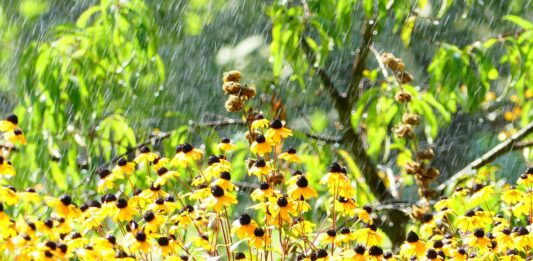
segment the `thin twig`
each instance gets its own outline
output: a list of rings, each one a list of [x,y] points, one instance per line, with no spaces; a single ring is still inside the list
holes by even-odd
[[[476,171],[475,170],[491,162],[500,156],[506,153],[515,149],[519,144],[521,148],[531,146],[530,141],[526,142],[520,144],[518,141],[524,138],[533,132],[533,121],[525,127],[521,129],[516,133],[510,137],[510,138],[499,144],[489,151],[469,164],[464,168],[438,187],[437,188],[438,191],[442,191],[448,187],[457,184],[461,180],[471,176],[475,175]]]

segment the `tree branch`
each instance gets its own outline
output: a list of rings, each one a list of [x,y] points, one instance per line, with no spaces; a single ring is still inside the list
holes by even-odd
[[[459,181],[471,176],[475,175],[476,171],[475,170],[480,168],[496,159],[498,157],[504,154],[517,148],[522,148],[531,146],[532,142],[531,141],[519,143],[518,141],[524,138],[533,132],[533,121],[525,127],[520,130],[505,141],[499,144],[489,151],[469,164],[464,168],[438,187],[437,188],[438,191],[442,191],[448,187],[452,185],[456,185]]]

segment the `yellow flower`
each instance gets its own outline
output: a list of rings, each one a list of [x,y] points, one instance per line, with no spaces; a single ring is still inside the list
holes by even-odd
[[[253,199],[251,200],[262,202],[266,200],[274,195],[274,191],[273,190],[267,182],[262,182],[259,187],[252,192],[250,196]]]
[[[176,148],[176,153],[171,163],[176,166],[185,167],[189,166],[192,162],[199,160],[203,155],[203,151],[199,149],[194,148],[191,144],[186,143],[184,144],[178,145]]]
[[[251,124],[250,128],[252,131],[262,129],[268,128],[268,127],[270,123],[267,119],[266,120],[262,114],[259,114],[255,116],[254,120]]]
[[[377,229],[376,225],[368,225],[366,228],[357,230],[353,233],[355,239],[357,243],[367,245],[377,245],[377,246],[381,245],[383,240],[382,236],[378,233],[377,234]]]
[[[166,168],[165,167],[161,167],[161,168],[157,170],[158,177],[154,183],[155,186],[162,186],[166,184],[166,182],[172,178],[179,177],[179,174],[175,171],[170,171]]]
[[[113,219],[116,222],[125,221],[129,221],[133,219],[133,216],[137,214],[138,212],[137,208],[133,205],[129,204],[128,200],[124,199],[125,198],[121,198],[116,201],[115,206],[116,207],[114,212]]]
[[[513,187],[513,188],[507,190],[503,192],[502,199],[507,205],[511,205],[516,204],[516,203],[521,201],[524,197],[525,196],[524,193],[517,189]]]
[[[262,176],[266,176],[267,175],[271,172],[271,168],[264,159],[258,159],[258,160],[254,162],[253,166],[248,170],[248,175],[254,175],[261,179]]]
[[[468,260],[468,256],[467,251],[463,248],[459,248],[459,249],[455,251],[455,252],[452,256],[454,261],[464,261]]]
[[[165,191],[161,190],[161,186],[156,185],[153,183],[152,182],[149,189],[142,191],[139,195],[139,197],[146,199],[150,201],[153,201],[160,197],[164,198],[168,195]]]
[[[373,219],[371,218],[371,214],[373,210],[371,206],[367,205],[366,205],[361,208],[356,210],[357,217],[363,222],[372,225],[373,223]]]
[[[488,216],[483,212],[481,208],[480,211],[472,210],[468,210],[463,216],[459,216],[456,221],[456,224],[457,228],[465,232],[472,231],[477,228],[482,228],[491,223],[492,220],[489,214]]]
[[[123,179],[125,175],[131,175],[135,170],[135,164],[127,161],[125,158],[121,157],[121,158],[117,160],[117,164],[112,170],[112,172],[115,178],[119,179]]]
[[[514,248],[515,243],[512,237],[511,236],[511,230],[507,228],[504,228],[501,232],[495,233],[496,242],[498,243],[498,247],[502,248],[500,249]]]
[[[0,202],[3,202],[7,204],[8,205],[14,205],[18,203],[19,199],[18,194],[17,196],[16,190],[13,186],[9,186],[7,187],[0,187]]]
[[[491,240],[486,237],[485,238],[485,233],[483,229],[481,228],[476,228],[474,232],[466,236],[465,240],[464,241],[467,245],[473,248],[476,248],[481,252],[488,250],[488,247],[491,246]]]
[[[18,129],[18,118],[15,114],[11,114],[4,120],[0,121],[0,132],[5,132],[14,131],[17,127]]]
[[[231,232],[232,234],[236,235],[239,239],[252,238],[254,234],[255,229],[258,227],[257,223],[253,220],[251,218],[248,214],[244,213],[239,217],[239,219],[234,221],[232,225]]]
[[[193,192],[193,193],[189,195],[189,198],[193,200],[203,200],[211,196],[211,191],[210,187],[206,184],[202,184],[198,186],[197,186]]]
[[[15,170],[10,161],[1,156],[0,157],[0,176],[6,176],[11,177],[15,175]]]
[[[268,236],[264,229],[257,227],[259,228],[255,228],[253,235],[251,239],[249,239],[249,245],[252,247],[259,249],[263,249],[266,245],[270,244],[271,240],[270,236]]]
[[[291,221],[291,216],[295,216],[299,214],[297,210],[297,205],[291,200],[285,196],[282,195],[276,199],[274,198],[270,201],[268,205],[268,209],[273,219],[280,218],[284,221],[290,223]]]
[[[151,152],[149,148],[146,146],[142,146],[140,149],[140,154],[135,157],[134,162],[138,164],[147,164],[153,162],[156,158],[160,157],[155,153]]]
[[[115,184],[114,185],[115,179],[115,175],[113,175],[108,169],[102,168],[100,168],[95,171],[99,175],[100,179],[97,186],[97,192],[102,193],[109,189],[113,188]]]
[[[173,197],[169,195],[164,199],[161,197],[156,199],[148,208],[148,209],[153,211],[159,214],[168,214],[174,212],[178,207]]]
[[[532,236],[526,227],[522,226],[520,227],[519,227],[517,232],[512,234],[515,244],[515,246],[520,250],[524,250],[524,251],[529,248],[530,252],[533,245],[533,238]]]
[[[304,236],[313,232],[313,230],[316,225],[313,223],[309,221],[300,218],[296,218],[293,223],[291,229],[293,236],[298,237]]]
[[[335,202],[335,209],[340,215],[341,216],[346,216],[350,217],[355,215],[357,206],[355,202],[352,198],[347,198],[339,196]],[[370,218],[369,215],[368,218]]]
[[[350,260],[357,261],[365,261],[367,260],[367,256],[365,255],[366,249],[363,245],[358,244],[358,245],[355,246],[354,250],[352,250],[344,251],[342,260],[346,260],[346,261]]]
[[[148,233],[157,233],[162,224],[166,222],[163,216],[158,214],[154,214],[154,212],[150,211],[146,211],[143,216],[143,220],[145,221],[145,224],[143,229]]]
[[[521,175],[517,181],[517,182],[518,185],[522,185],[527,187],[531,187],[533,184],[533,170],[529,171],[529,169],[533,169],[533,168],[529,168],[527,173]],[[529,173],[530,172],[532,173]]]
[[[320,243],[320,244],[325,245],[333,244],[337,245],[336,237],[337,235],[336,231],[332,229],[330,229],[323,233],[319,234],[318,238],[317,238]]]
[[[296,154],[296,150],[294,148],[290,148],[285,152],[281,153],[278,157],[278,158],[286,161],[290,163],[297,163],[301,162],[301,161],[300,157]]]
[[[4,134],[4,139],[12,143],[19,143],[23,145],[26,145],[27,143],[26,139],[21,129],[17,128],[15,130],[6,132]]]
[[[67,218],[74,218],[78,217],[81,213],[81,212],[73,203],[72,205],[72,200],[70,196],[68,195],[63,195],[58,199],[56,199],[52,197],[46,197],[46,203],[55,210],[60,217]]]
[[[258,155],[263,156],[263,155],[271,152],[272,150],[272,145],[271,141],[267,140],[262,134],[258,134],[260,135],[257,135],[255,141],[251,144],[250,151]]]
[[[329,167],[328,173],[322,177],[319,184],[327,184],[329,192],[333,194],[341,195],[342,189],[339,189],[340,185],[346,187],[347,183],[349,186],[349,181],[346,175],[346,169],[341,167],[338,163],[332,163]],[[348,197],[352,196],[346,195],[341,196]]]
[[[374,261],[381,261],[382,259],[383,254],[383,250],[381,247],[377,246],[371,246],[368,251],[368,255],[369,259],[367,260]]]
[[[162,256],[166,256],[178,253],[178,245],[175,240],[172,237],[162,236],[157,239],[157,243],[158,254]]]
[[[152,166],[154,171],[156,171],[161,168],[164,167],[169,167],[166,165],[169,165],[170,161],[170,159],[163,157],[158,157],[152,161]]]
[[[152,246],[149,239],[147,234],[143,231],[139,231],[134,234],[130,233],[127,235],[126,244],[132,253],[139,251],[146,254],[146,253],[150,253],[152,249]]]
[[[311,187],[308,186],[308,182],[307,178],[303,175],[299,175],[299,177],[296,183],[296,184],[289,186],[288,191],[288,193],[291,197],[292,198],[296,200],[302,199],[306,200],[313,197],[318,197],[317,191]]]
[[[250,256],[250,259],[246,258],[246,255],[242,252],[236,252],[234,255],[234,260],[243,261],[250,261],[252,260]]]
[[[283,123],[279,119],[273,120],[270,125],[270,128],[265,135],[267,139],[272,141],[274,144],[278,144],[284,139],[290,136],[292,136],[292,130],[283,127]]]
[[[222,137],[221,143],[218,144],[218,148],[222,151],[224,152],[228,152],[235,149],[235,145],[231,144],[230,142],[231,142],[229,138],[225,137],[223,139]]]
[[[34,205],[40,203],[42,199],[40,195],[36,192],[34,188],[28,188],[23,192],[18,192],[17,195],[20,200],[26,203],[29,203]]]
[[[343,227],[339,230],[340,234],[336,237],[336,241],[339,243],[350,243],[350,242],[355,240],[354,234],[352,232],[349,227]]]
[[[425,213],[422,218],[422,220],[423,224],[420,227],[420,234],[425,238],[429,238],[432,234],[433,236],[433,231],[436,227],[436,222],[434,218],[433,214],[429,213]]]
[[[204,249],[208,251],[213,251],[214,249],[214,247],[210,244],[208,235],[207,234],[203,234],[195,238],[193,242],[194,246],[203,248]]]
[[[217,185],[213,185],[215,186],[211,186],[211,194],[212,194],[206,201],[206,203],[207,207],[211,208],[217,213],[221,211],[223,207],[228,207],[234,204],[238,204],[237,200],[234,195],[225,193],[224,189]]]
[[[480,205],[486,202],[490,199],[490,197],[494,195],[494,188],[492,185],[484,186],[481,184],[475,184],[472,189],[473,193],[470,199],[470,203],[473,205]]]
[[[225,171],[221,173],[218,179],[217,179],[211,183],[211,186],[216,185],[217,185],[221,187],[226,191],[230,191],[230,192],[238,188],[232,183],[231,182],[231,175],[229,172]]]
[[[406,242],[401,245],[400,254],[401,256],[405,258],[409,258],[415,255],[419,258],[421,258],[424,256],[427,249],[425,243],[420,241],[418,236],[415,232],[411,231],[410,231],[407,236]]]

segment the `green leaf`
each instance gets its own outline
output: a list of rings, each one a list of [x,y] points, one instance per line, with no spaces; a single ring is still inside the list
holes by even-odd
[[[409,47],[412,32],[415,26],[416,18],[418,17],[414,16],[412,16],[407,19],[402,28],[401,36],[400,36],[405,47]]]
[[[532,30],[533,28],[533,23],[518,16],[512,15],[506,15],[508,16],[504,16],[503,19],[511,22],[527,30]]]

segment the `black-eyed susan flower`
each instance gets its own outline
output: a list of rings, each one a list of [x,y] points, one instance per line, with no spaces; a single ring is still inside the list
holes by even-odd
[[[17,195],[20,200],[25,203],[34,204],[32,205],[38,204],[41,202],[42,198],[36,191],[34,188],[27,188],[25,191],[17,192]]]
[[[476,209],[478,210],[472,209],[467,211],[464,215],[457,217],[456,224],[457,228],[465,232],[473,231],[477,228],[482,228],[489,224],[492,220],[490,216],[485,215],[485,213],[481,210],[483,209]]]
[[[189,166],[192,162],[199,160],[203,155],[203,151],[199,149],[194,148],[191,144],[186,143],[184,144],[178,145],[176,148],[176,153],[174,157],[171,162],[172,164],[176,166],[185,167]]]
[[[473,193],[469,200],[471,204],[476,205],[480,205],[488,201],[493,194],[495,193],[494,188],[494,186],[490,185],[485,186],[481,184],[477,183],[472,188]]]
[[[259,188],[257,188],[251,193],[250,197],[255,201],[263,202],[274,195],[274,191],[267,182],[262,182],[261,184],[260,182]]]
[[[262,115],[264,114],[259,114],[255,116],[254,120],[251,124],[250,128],[252,131],[255,130],[260,130],[268,128],[270,123],[269,120],[265,119],[266,118]]]
[[[221,151],[226,152],[227,152],[231,151],[235,149],[235,145],[231,144],[231,140],[229,138],[225,137],[223,137],[218,145],[218,147]]]
[[[108,169],[102,168],[100,168],[96,170],[96,172],[100,178],[100,179],[97,186],[97,192],[102,193],[109,189],[113,188],[115,185],[115,177]]]
[[[195,239],[193,241],[193,245],[197,247],[202,248],[208,251],[213,251],[214,249],[214,248],[209,241],[209,236],[206,234],[202,234],[202,235],[195,237]]]
[[[168,167],[171,161],[169,158],[163,157],[158,157],[152,161],[152,166],[154,171],[156,171],[161,168],[164,167]]]
[[[367,260],[367,256],[365,255],[366,251],[365,245],[357,244],[352,251],[351,249],[348,250],[343,252],[342,256],[343,260],[363,261],[365,261]]]
[[[250,258],[249,260],[243,252],[238,252],[234,254],[234,259],[237,260],[242,261],[246,261],[251,260]]]
[[[426,255],[425,254],[427,250],[427,248],[424,242],[420,241],[418,234],[412,231],[410,231],[407,236],[407,238],[405,242],[401,245],[400,255],[405,258],[409,258],[413,256],[415,256],[419,258],[421,258]]]
[[[353,198],[347,198],[340,196],[334,201],[335,207],[335,211],[341,215],[339,216],[348,216],[350,217],[355,215],[357,206]],[[370,216],[368,215],[367,221],[371,220]],[[365,222],[363,219],[363,222],[367,223],[369,222]]]
[[[223,188],[217,185],[213,185],[215,186],[211,186],[211,196],[206,200],[207,206],[207,207],[212,208],[215,212],[219,212],[221,211],[223,207],[228,207],[234,204],[237,204],[237,200],[235,196],[231,194],[225,192]]]
[[[353,236],[357,243],[367,245],[381,245],[383,241],[383,237],[377,232],[377,226],[372,224],[373,225],[367,225],[367,227],[362,229],[359,229],[354,232],[353,231]]]
[[[286,137],[292,136],[292,130],[289,129],[284,127],[282,121],[278,119],[276,119],[270,123],[270,127],[265,135],[267,139],[272,141],[275,144],[279,144],[282,140],[288,138]]]
[[[17,116],[14,114],[10,114],[12,115],[8,115],[5,120],[0,121],[0,132],[6,132],[13,131],[18,128],[18,124],[19,120]]]
[[[520,226],[515,233],[512,234],[515,244],[516,248],[520,250],[525,251],[529,249],[529,251],[531,251],[533,247],[533,238],[529,231],[526,227],[522,226]]]
[[[18,197],[17,190],[12,186],[9,186],[5,187],[0,187],[0,202],[3,202],[7,205],[13,205],[17,204],[19,200],[19,195]]]
[[[24,145],[28,144],[27,143],[27,141],[21,129],[19,128],[14,129],[16,130],[5,132],[4,135],[4,139],[12,143],[18,143]]]
[[[278,198],[274,198],[270,201],[268,205],[268,209],[273,219],[279,218],[287,223],[291,223],[291,216],[295,216],[299,214],[298,211],[297,206],[293,200],[281,194]]]
[[[124,178],[124,176],[129,175],[131,175],[135,170],[135,164],[131,162],[129,162],[124,158],[122,157],[117,160],[117,164],[112,170],[112,172],[115,178],[120,179]]]
[[[382,260],[383,253],[383,249],[381,247],[377,246],[373,245],[375,246],[371,246],[368,251],[368,257],[370,261],[375,261],[373,260],[380,261]]]
[[[271,152],[272,151],[272,147],[273,145],[270,140],[267,140],[265,136],[261,134],[260,134],[256,136],[255,141],[251,144],[250,151],[260,156],[262,156]]]
[[[123,198],[121,198],[117,200],[115,204],[115,208],[114,212],[113,219],[116,222],[125,221],[129,221],[133,219],[134,215],[138,214],[138,209],[133,205],[128,202],[129,201]]]
[[[252,166],[248,171],[248,175],[254,175],[258,177],[260,179],[264,176],[268,175],[271,171],[271,168],[267,162],[263,159],[258,159],[258,160],[254,162]]]
[[[143,218],[143,219],[145,223],[143,229],[145,231],[148,233],[157,233],[162,224],[166,222],[163,216],[155,213],[151,211],[148,211],[144,213]]]
[[[63,195],[57,199],[52,197],[47,197],[46,200],[47,205],[48,205],[53,208],[60,217],[69,218],[74,218],[79,216],[81,212],[77,206],[72,203],[72,198],[68,195]]]
[[[143,146],[139,149],[141,153],[134,158],[134,162],[137,164],[148,164],[152,162],[157,158],[160,157],[155,153],[150,151],[150,148],[146,146]]]
[[[189,196],[190,199],[195,200],[203,200],[211,196],[211,188],[206,184],[201,184],[197,186],[196,186],[194,190]]]
[[[166,236],[162,236],[157,239],[157,247],[158,253],[162,256],[166,256],[178,253],[178,246],[174,239],[170,237]]]
[[[264,248],[266,244],[267,245],[271,243],[271,239],[263,228],[257,227],[254,231],[253,235],[249,240],[249,244],[250,246],[255,248],[260,249]]]
[[[306,200],[313,197],[318,197],[318,195],[317,191],[313,188],[309,186],[307,178],[303,175],[299,175],[298,180],[297,178],[296,184],[289,186],[288,191],[289,196],[295,200],[300,199],[304,199]]]
[[[321,184],[327,184],[328,188],[332,194],[333,194],[335,190],[337,190],[339,185],[348,183],[349,181],[345,174],[346,170],[339,165],[339,164],[335,162],[330,165],[328,169],[328,173],[321,178],[320,183]]]
[[[297,163],[301,162],[301,161],[300,157],[296,154],[296,150],[293,148],[289,148],[288,150],[282,153],[278,156],[278,158],[288,162],[291,163]]]
[[[234,221],[232,225],[231,232],[233,234],[237,236],[237,238],[241,239],[250,238],[252,237],[255,230],[258,226],[256,222],[250,217],[250,215],[244,213],[240,215],[239,219]]]
[[[337,233],[334,229],[330,229],[325,232],[321,233],[317,238],[320,243],[320,244],[324,245],[337,244],[336,241]]]
[[[147,234],[143,231],[139,231],[134,234],[128,234],[129,237],[127,239],[126,244],[129,249],[134,253],[138,251],[142,252],[143,253],[150,253],[152,249],[152,244],[149,242],[151,241],[148,234]]]
[[[164,198],[168,196],[168,195],[169,194],[162,190],[160,185],[156,185],[153,183],[152,183],[149,188],[150,189],[143,190],[139,195],[140,198],[142,198],[152,201],[158,198]]]
[[[15,176],[16,173],[14,168],[11,163],[11,162],[4,158],[5,157],[0,156],[0,176],[10,177]]]
[[[236,190],[237,187],[232,183],[231,182],[231,175],[229,172],[225,171],[224,171],[222,172],[221,172],[218,179],[214,180],[211,184],[211,186],[216,185],[220,186],[221,187],[226,191],[230,191],[229,192]]]
[[[365,223],[369,224],[373,224],[373,220],[371,216],[371,214],[373,210],[371,206],[367,205],[366,205],[361,208],[357,208],[356,210],[356,214],[359,220],[360,220]]]
[[[348,243],[354,241],[355,239],[354,235],[349,227],[342,227],[337,234],[336,241],[336,242],[340,244],[344,243]]]
[[[433,231],[436,227],[436,222],[433,214],[431,213],[424,213],[424,214],[422,218],[422,224],[420,227],[420,234],[425,238],[429,238],[432,234],[433,236]]]
[[[515,187],[511,187],[511,188],[504,191],[502,195],[502,200],[508,205],[512,205],[517,203],[523,199],[525,195],[522,191],[519,190]]]
[[[92,245],[95,251],[99,253],[101,257],[102,258],[109,259],[113,259],[115,256],[115,252],[114,248],[117,242],[116,238],[113,234],[109,234],[104,237],[101,237],[95,238],[91,240],[93,244]]]
[[[166,184],[168,180],[172,179],[173,178],[179,177],[179,176],[178,172],[169,170],[167,168],[163,167],[162,167],[157,170],[158,177],[154,183],[155,186],[162,186]]]
[[[290,230],[295,237],[300,237],[312,233],[316,225],[316,224],[313,223],[302,218],[295,218]]]
[[[467,245],[473,248],[475,248],[482,252],[486,251],[489,246],[491,246],[491,240],[486,237],[485,234],[484,229],[480,228],[476,228],[473,233],[467,235],[464,241]]]

